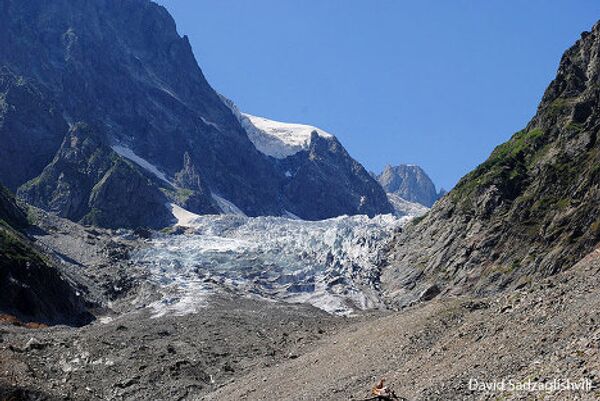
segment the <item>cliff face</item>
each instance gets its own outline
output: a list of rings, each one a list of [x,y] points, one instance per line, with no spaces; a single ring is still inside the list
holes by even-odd
[[[297,198],[287,199],[284,193],[286,177],[269,157],[258,151],[229,107],[207,82],[196,62],[187,38],[177,35],[174,21],[165,9],[148,0],[15,1],[6,0],[0,6],[0,176],[13,190],[32,180],[21,193],[30,193],[31,184],[38,183],[43,170],[64,153],[64,140],[72,127],[83,124],[93,127],[98,139],[111,148],[119,147],[124,158],[143,160],[142,167],[149,167],[165,179],[164,191],[171,192],[173,201],[200,214],[217,212],[212,195],[227,199],[248,215],[282,215],[288,203],[304,200]],[[45,173],[43,190],[36,192],[36,205],[50,205],[62,215],[72,216],[71,203],[85,204],[82,199],[56,201],[54,193],[62,193],[61,173],[60,164],[53,163],[54,179]],[[99,203],[96,208],[107,210],[113,205],[101,202],[111,199],[121,205],[129,204],[128,198],[96,197],[85,201]],[[86,173],[85,187],[98,185],[105,172],[102,168]],[[104,188],[103,194],[119,195],[121,179],[110,179],[101,183],[116,188]],[[362,212],[357,208],[334,208],[326,216]],[[372,206],[375,212],[383,211],[390,205],[385,202]],[[301,217],[323,214],[310,210],[302,210]],[[193,171],[193,180],[177,179]],[[136,225],[137,221],[126,219],[126,226]],[[88,167],[94,169],[94,160],[89,160]],[[75,214],[81,218],[82,209]]]
[[[78,124],[73,126],[53,160],[38,177],[22,186],[19,191],[19,196],[32,204],[78,222],[113,228],[125,227],[130,228],[141,227],[160,228],[172,222],[173,217],[164,206],[170,201],[159,187],[152,175],[146,175],[133,163],[113,152],[102,136],[98,135],[94,129],[84,124]]]
[[[600,24],[590,32],[584,33],[579,41],[563,55],[556,78],[547,89],[536,114],[524,130],[517,133],[507,142],[497,147],[487,160],[461,180],[449,194],[440,200],[426,216],[408,227],[398,238],[389,256],[389,264],[383,276],[384,287],[397,302],[403,304],[412,301],[429,287],[434,295],[440,292],[458,294],[467,292],[488,293],[511,287],[524,286],[537,277],[551,275],[568,268],[594,248],[600,239],[600,145],[597,139],[600,120]]]
[[[324,138],[313,132],[307,149],[278,162],[280,170],[293,172],[284,185],[284,195],[288,201],[287,210],[299,216],[312,220],[318,220],[342,214],[365,214],[371,216],[393,212],[384,192],[362,165],[353,160],[336,138]]]

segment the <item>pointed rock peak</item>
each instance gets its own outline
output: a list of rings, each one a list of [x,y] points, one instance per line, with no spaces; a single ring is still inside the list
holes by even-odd
[[[431,207],[439,197],[434,184],[430,178],[420,166],[412,164],[401,164],[396,166],[386,165],[383,171],[378,177],[379,182],[387,193],[391,193],[401,197],[407,201],[418,203],[427,207]]]

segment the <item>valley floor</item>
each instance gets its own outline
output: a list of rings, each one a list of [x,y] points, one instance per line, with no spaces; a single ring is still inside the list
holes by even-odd
[[[0,400],[367,400],[371,386],[384,376],[397,394],[411,400],[587,400],[600,399],[600,249],[569,270],[519,290],[484,299],[455,298],[434,300],[399,311],[360,312],[353,317],[335,316],[309,305],[243,297],[226,291],[211,295],[202,309],[188,315],[157,315],[147,306],[161,295],[155,285],[135,283],[135,278],[144,278],[144,271],[137,271],[122,255],[146,243],[143,239],[86,229],[58,219],[41,215],[39,241],[60,253],[70,277],[76,275],[89,299],[113,299],[104,306],[96,307],[100,320],[82,328],[57,327],[33,329],[0,323]],[[551,392],[501,391],[482,390],[479,386],[504,380],[522,383],[591,383],[592,390]]]

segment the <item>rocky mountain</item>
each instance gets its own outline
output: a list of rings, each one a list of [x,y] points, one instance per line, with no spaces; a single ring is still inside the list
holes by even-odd
[[[310,137],[305,148],[284,159],[265,154],[253,141],[228,104],[209,85],[197,64],[187,38],[178,36],[174,21],[165,9],[148,0],[18,1],[3,1],[0,18],[0,178],[15,192],[32,203],[77,221],[107,226],[134,227],[141,224],[153,227],[168,225],[174,218],[171,203],[198,214],[216,213],[234,209],[250,216],[294,214],[307,220],[347,214],[373,214],[390,212],[391,208],[379,186],[334,138]],[[89,127],[86,140],[81,137],[83,126]]]
[[[349,155],[335,136],[319,128],[302,124],[285,123],[241,113],[233,103],[225,99],[252,142],[258,150],[272,160],[276,168],[286,179],[283,188],[284,199],[295,200],[287,203],[286,212],[311,220],[317,220],[339,215],[339,210],[345,210],[344,214],[365,214],[370,215],[391,213],[393,209],[386,198],[385,194],[366,170]],[[347,212],[356,209],[356,213]]]
[[[77,124],[72,127],[52,162],[47,166],[37,178],[21,186],[18,194],[29,202],[68,218],[88,224],[117,228],[119,227],[142,226],[154,228],[163,227],[173,221],[173,217],[165,207],[168,199],[150,179],[142,174],[132,162],[115,154],[102,136],[85,124]]]
[[[434,184],[430,178],[421,167],[414,165],[401,164],[396,166],[387,165],[384,169],[382,173],[377,176],[378,181],[387,193],[392,193],[407,201],[420,204],[429,208],[444,194],[443,190],[439,192],[436,189]]]
[[[505,143],[497,147],[486,161],[462,179],[452,191],[435,205],[426,216],[410,225],[398,238],[389,255],[389,265],[382,277],[383,285],[390,297],[400,304],[410,303],[421,295],[430,298],[438,294],[489,293],[508,288],[520,288],[543,276],[548,276],[569,268],[597,245],[600,240],[600,146],[598,139],[600,115],[600,24],[596,24],[591,32],[587,32],[563,55],[556,77],[545,92],[536,114],[527,126]]]
[[[16,203],[13,195],[4,187],[0,185],[0,314],[9,315],[23,323],[32,322],[50,324],[60,324],[81,325],[89,322],[93,317],[85,310],[84,301],[61,275],[48,256],[35,246],[23,230],[29,226],[25,213]]]

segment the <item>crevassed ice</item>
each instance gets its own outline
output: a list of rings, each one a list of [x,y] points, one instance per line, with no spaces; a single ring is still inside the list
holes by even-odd
[[[205,304],[207,296],[224,290],[236,292],[242,296],[252,296],[294,303],[309,303],[330,313],[345,315],[359,309],[377,308],[382,306],[379,291],[379,266],[381,250],[396,229],[408,220],[387,215],[370,218],[363,216],[347,216],[315,222],[288,219],[281,217],[249,217],[226,215],[222,216],[202,216],[194,220],[194,233],[187,235],[163,235],[153,240],[150,246],[132,255],[134,261],[148,269],[154,282],[162,290],[163,298],[152,305],[155,315],[193,313]]]

